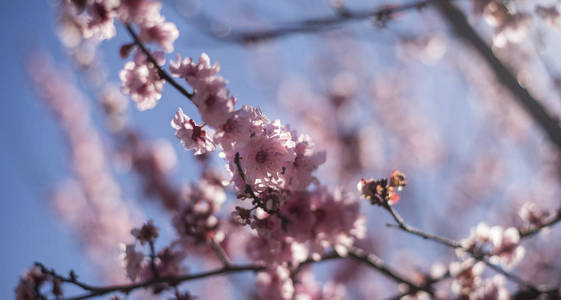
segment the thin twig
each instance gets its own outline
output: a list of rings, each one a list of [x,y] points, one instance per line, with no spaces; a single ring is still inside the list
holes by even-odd
[[[396,210],[386,203],[383,207],[390,213],[399,225],[389,226],[398,228],[404,231],[423,238],[426,239],[431,240],[455,249],[461,249],[477,260],[482,262],[495,271],[505,276],[506,278],[531,291],[541,293],[540,289],[523,279],[514,274],[508,272],[499,266],[489,261],[486,256],[486,253],[481,254],[465,248],[460,243],[432,234],[426,233],[406,224]]]
[[[369,10],[354,11],[346,9],[338,9],[337,15],[311,18],[286,24],[277,28],[267,30],[235,31],[225,36],[218,37],[213,35],[219,39],[244,44],[263,41],[281,37],[293,34],[304,34],[320,32],[332,29],[349,22],[369,19],[373,19],[374,21],[383,25],[388,21],[395,17],[398,13],[415,10],[421,10],[436,0],[419,0],[410,3],[399,5],[387,5],[375,9]],[[208,16],[203,16],[203,21],[206,29],[210,23],[214,23],[212,18]]]
[[[522,239],[533,236],[545,228],[553,225],[561,221],[561,208],[557,208],[556,215],[547,222],[539,226],[525,229],[519,229],[519,234],[521,239]]]
[[[192,100],[193,94],[189,92],[173,79],[157,62],[150,51],[148,50],[139,38],[130,24],[125,24],[127,30],[133,39],[135,44],[136,44],[147,57],[150,62],[156,67],[161,78],[165,79],[168,82],[182,94],[187,98]]]
[[[222,263],[224,267],[230,266],[230,262],[228,257],[224,249],[220,244],[216,242],[214,238],[213,237],[208,240],[210,246],[213,250]]]
[[[489,66],[501,84],[510,91],[514,98],[542,129],[546,134],[550,140],[557,148],[561,153],[561,128],[558,120],[547,111],[546,107],[531,95],[528,90],[521,86],[517,79],[508,67],[499,60],[492,50],[470,25],[464,13],[460,10],[449,0],[437,0],[436,3],[443,19],[447,20],[450,25],[458,35],[474,48]]]
[[[65,282],[74,284],[91,293],[65,299],[69,300],[76,300],[85,299],[117,292],[127,294],[135,290],[143,288],[147,288],[154,285],[163,284],[167,284],[171,286],[175,286],[183,282],[214,276],[250,271],[256,272],[265,270],[265,266],[249,265],[232,265],[218,269],[199,273],[176,276],[164,276],[140,283],[122,285],[102,286],[97,287],[78,282],[57,274],[52,271],[51,275]]]

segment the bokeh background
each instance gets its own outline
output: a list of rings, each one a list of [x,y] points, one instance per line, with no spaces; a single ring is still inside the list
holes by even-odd
[[[494,81],[486,67],[467,46],[457,41],[434,10],[408,12],[380,27],[369,20],[351,23],[324,33],[298,34],[246,46],[218,38],[236,30],[269,28],[310,17],[332,15],[333,8],[328,1],[178,1],[166,0],[162,13],[178,26],[181,34],[175,45],[175,52],[196,58],[204,51],[221,64],[221,73],[239,104],[257,105],[272,119],[279,118],[301,132],[308,132],[328,154],[328,163],[317,172],[320,179],[333,189],[338,184],[355,193],[356,181],[362,177],[385,177],[395,168],[407,173],[409,185],[397,206],[408,222],[420,228],[458,239],[468,236],[470,228],[482,221],[505,226],[520,224],[515,213],[524,201],[538,201],[546,208],[557,208],[559,185],[557,163],[558,156],[535,124]],[[0,6],[3,41],[0,47],[2,66],[0,83],[4,101],[0,114],[0,240],[4,242],[0,248],[0,297],[9,299],[21,274],[37,260],[63,272],[74,269],[84,281],[102,282],[94,262],[87,256],[75,234],[59,220],[49,201],[54,185],[73,175],[67,144],[55,118],[35,91],[27,72],[34,72],[29,58],[36,52],[48,53],[54,61],[91,100],[88,104],[111,158],[111,142],[96,96],[80,72],[75,70],[56,34],[56,1],[3,1]],[[522,43],[495,50],[513,66],[522,82],[558,116],[561,108],[555,70],[560,66],[555,51],[559,42],[559,30],[542,20],[536,20]],[[448,263],[452,251],[383,227],[390,217],[364,202],[361,210],[369,219],[369,237],[363,247],[375,249],[383,259],[404,269],[428,269],[433,262]],[[154,109],[142,112],[130,105],[130,121],[146,138],[167,140],[173,145],[178,159],[173,178],[177,185],[197,178],[199,168],[191,152],[183,150],[168,123],[179,106],[189,115],[196,116],[195,108],[167,84],[163,98]],[[127,201],[139,207],[145,216],[154,219],[168,239],[174,232],[161,209],[145,200],[135,176],[118,168],[118,162],[113,170]],[[119,57],[119,46],[131,41],[122,26],[117,26],[117,37],[101,44],[100,51],[105,63],[107,79],[119,85],[118,73],[125,62]],[[490,43],[493,29],[472,14],[470,1],[458,1],[474,25]],[[384,1],[347,1],[348,7],[354,10],[367,9],[388,3]],[[558,249],[558,238],[554,235],[534,240],[533,244],[548,243],[550,254]],[[348,93],[342,106],[333,104],[333,96]],[[212,160],[218,169],[225,163],[215,154]],[[202,16],[215,18],[221,22],[202,22]],[[524,1],[518,1],[522,10],[532,6]],[[231,193],[228,201],[236,201]]]

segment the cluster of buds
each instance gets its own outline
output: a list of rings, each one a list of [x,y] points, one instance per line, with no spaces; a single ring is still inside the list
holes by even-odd
[[[153,243],[154,241],[158,236],[158,228],[154,225],[152,220],[149,220],[148,222],[144,224],[141,228],[135,228],[131,230],[131,234],[139,241],[141,245],[144,245],[144,243]]]
[[[369,200],[372,204],[383,205],[387,203],[391,205],[395,204],[399,201],[400,197],[397,192],[402,190],[402,189],[406,184],[405,175],[397,170],[394,170],[390,175],[389,179],[385,178],[377,180],[371,179],[366,180],[361,178],[357,186],[362,198]]]

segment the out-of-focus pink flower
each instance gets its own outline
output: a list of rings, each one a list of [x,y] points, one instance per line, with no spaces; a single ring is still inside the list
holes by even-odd
[[[135,250],[135,244],[128,244],[126,245],[122,244],[121,247],[123,252],[121,255],[122,264],[126,271],[127,277],[134,282],[139,275],[144,263],[144,254]]]
[[[515,227],[511,227],[503,231],[498,231],[490,238],[494,246],[493,252],[494,256],[491,257],[491,261],[495,261],[499,262],[504,265],[508,268],[512,268],[514,266],[518,264],[523,257],[525,253],[525,249],[519,245],[520,239],[519,231]]]
[[[539,209],[536,203],[530,202],[525,202],[521,207],[518,213],[521,219],[530,224],[531,226],[536,227],[542,226],[546,221],[549,216],[550,215],[548,211]]]
[[[153,65],[141,51],[137,51],[133,60],[126,63],[123,70],[122,69],[119,75],[122,83],[121,89],[124,94],[130,94],[133,101],[135,101],[139,110],[145,110],[153,108],[161,97],[165,80],[160,77],[157,67]],[[156,61],[161,66],[165,63],[164,52],[158,51],[152,54]]]
[[[262,272],[257,275],[256,295],[258,299],[283,300],[287,300],[292,299],[294,292],[294,287],[291,279],[289,269],[279,266],[266,272]]]
[[[452,289],[452,292],[458,295],[468,295],[475,291],[481,282],[481,277],[480,277],[484,270],[485,265],[481,262],[476,262],[473,258],[469,258],[460,262],[452,262],[449,268],[450,274],[453,278],[451,289]]]
[[[352,198],[350,194],[338,189],[333,195],[328,192],[326,188],[320,186],[313,194],[311,200],[311,207],[316,219],[316,223],[314,227],[314,244],[324,249],[332,246],[339,255],[346,256],[348,247],[352,246],[353,242],[357,239],[365,238],[366,230],[366,225],[365,218],[359,214],[359,204],[357,200]]]
[[[194,121],[184,114],[181,108],[179,108],[174,118],[171,122],[171,127],[176,130],[175,135],[181,142],[184,147],[188,150],[195,149],[195,155],[197,155],[212,151],[216,148],[212,140],[202,128],[203,126],[196,125]]]
[[[39,290],[39,288],[47,279],[47,275],[42,273],[41,269],[37,266],[34,267],[25,272],[21,277],[19,282],[15,290],[16,296],[16,300],[33,300],[40,299],[39,295],[36,294],[36,290]]]
[[[541,18],[547,21],[552,25],[556,27],[559,27],[560,14],[555,5],[550,6],[548,7],[540,5],[537,5],[535,9],[536,14]]]
[[[172,52],[174,49],[173,43],[179,37],[179,32],[175,24],[169,22],[165,22],[161,22],[149,27],[141,27],[140,35],[139,36],[141,40],[148,43],[153,42],[158,44],[167,52]]]
[[[158,228],[153,224],[153,220],[149,220],[148,222],[144,224],[141,228],[135,228],[131,230],[131,234],[143,245],[145,242],[150,243],[154,241],[158,236]]]
[[[504,276],[500,275],[496,275],[493,277],[487,278],[482,282],[480,287],[470,295],[470,299],[479,300],[507,300],[511,299],[505,285],[505,280]]]
[[[114,11],[118,5],[120,1],[92,1],[91,3],[87,4],[86,9],[89,18],[87,25],[84,29],[83,34],[84,38],[89,38],[94,37],[99,40],[104,40],[113,38],[116,34],[116,30],[114,24],[114,19],[115,15]]]

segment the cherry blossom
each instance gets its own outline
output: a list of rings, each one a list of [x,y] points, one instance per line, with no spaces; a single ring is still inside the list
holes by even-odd
[[[194,121],[184,114],[182,109],[180,107],[175,115],[174,119],[171,122],[171,127],[176,130],[176,136],[187,150],[195,150],[194,154],[198,155],[215,150],[215,145],[211,138],[207,136],[207,132],[202,127],[204,126],[198,126]]]
[[[138,109],[142,111],[153,108],[162,96],[162,92],[165,80],[161,78],[156,67],[152,64],[142,52],[137,51],[133,60],[126,63],[123,70],[119,74],[122,84],[121,89],[124,94],[130,94],[133,101],[135,101]],[[162,52],[156,52],[152,54],[160,66],[166,62]]]

